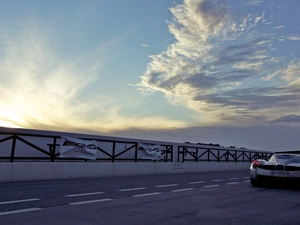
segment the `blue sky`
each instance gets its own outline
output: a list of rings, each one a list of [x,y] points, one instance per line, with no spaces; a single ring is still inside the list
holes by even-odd
[[[235,0],[173,0],[44,0],[8,1],[0,0],[0,126],[61,131],[78,132],[156,140],[183,142],[217,143],[224,146],[233,146],[267,150],[300,149],[300,24],[300,4],[299,0],[278,1],[248,0],[243,1]]]

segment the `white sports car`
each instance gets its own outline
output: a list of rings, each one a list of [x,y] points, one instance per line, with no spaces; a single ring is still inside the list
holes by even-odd
[[[288,183],[292,185],[300,184],[300,151],[287,151],[285,152],[277,152],[272,155],[269,160],[258,159],[252,162],[250,168],[250,180],[252,186],[260,186],[264,184],[268,184],[278,182]]]

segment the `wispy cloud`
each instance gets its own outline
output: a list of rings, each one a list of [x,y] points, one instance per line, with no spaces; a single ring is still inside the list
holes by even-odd
[[[261,0],[251,0],[247,2],[246,5],[251,5],[256,6],[260,5],[263,1]]]
[[[273,28],[271,28],[275,30],[276,29],[280,29],[286,27],[284,26],[280,25],[282,26],[277,26]]]
[[[296,41],[300,41],[300,36],[291,36],[287,38],[289,39],[288,40]]]
[[[296,115],[287,115],[272,121],[272,123],[293,123],[291,124],[295,123],[300,124],[300,116]]]
[[[99,65],[96,61],[91,62],[83,68],[77,65],[87,63],[81,61],[80,57],[69,60],[62,61],[52,50],[50,36],[44,35],[46,31],[39,28],[36,24],[29,20],[26,26],[15,27],[13,32],[8,29],[2,31],[4,39],[2,43],[4,50],[4,59],[0,62],[1,66],[1,83],[6,85],[0,85],[2,96],[1,103],[1,118],[7,116],[8,121],[11,114],[11,120],[15,120],[16,124],[23,125],[32,121],[46,122],[50,123],[56,120],[60,121],[67,120],[80,111],[75,105],[70,104],[75,98],[78,93],[96,79],[95,71]],[[64,114],[67,110],[69,113],[67,117]]]
[[[185,122],[159,116],[144,117],[137,114],[127,115],[122,114],[124,104],[129,104],[130,99],[126,100],[126,95],[121,100],[96,90],[96,85],[105,82],[101,72],[102,67],[111,60],[111,53],[117,48],[121,41],[119,37],[114,38],[80,54],[72,55],[62,58],[60,54],[55,51],[56,47],[51,36],[51,31],[41,26],[32,19],[26,18],[23,24],[11,24],[7,27],[2,26],[1,34],[2,38],[0,44],[4,51],[3,56],[0,61],[0,91],[1,95],[0,106],[0,126],[21,127],[29,127],[41,129],[54,129],[70,131],[91,131],[107,133],[113,130],[119,130],[131,128],[138,129],[145,128],[149,130],[175,126],[185,127]]]
[[[170,10],[173,15],[173,20],[168,22],[169,30],[177,40],[168,46],[167,50],[157,55],[151,56],[152,60],[149,64],[137,87],[140,91],[158,91],[163,92],[170,103],[183,105],[200,113],[200,124],[229,123],[234,122],[238,124],[261,123],[277,116],[279,111],[284,112],[287,107],[292,112],[298,111],[299,97],[300,91],[296,71],[298,61],[292,61],[286,66],[287,62],[281,58],[273,58],[267,53],[275,39],[271,31],[260,31],[257,26],[266,23],[264,12],[260,14],[249,14],[240,18],[233,17],[224,1],[186,0],[183,4],[174,6]],[[280,68],[280,73],[275,71]]]
[[[146,48],[147,48],[151,47],[147,44],[143,43],[139,46]]]
[[[93,83],[100,79],[99,70],[109,57],[106,53],[119,43],[117,39],[108,42],[98,46],[82,55],[73,56],[68,58],[62,58],[54,51],[55,47],[51,38],[51,32],[44,27],[42,28],[30,18],[26,18],[20,25],[12,24],[2,28],[1,32],[2,40],[1,45],[4,50],[3,58],[0,61],[1,74],[0,79],[1,83],[0,88],[1,95],[0,106],[0,117],[1,125],[28,127],[48,126],[59,127],[63,124],[73,127],[80,126],[86,122],[85,117],[94,111],[100,112],[101,105],[105,105],[105,101],[98,99],[100,96],[88,100],[88,105],[86,99],[77,98],[82,92],[88,90]]]

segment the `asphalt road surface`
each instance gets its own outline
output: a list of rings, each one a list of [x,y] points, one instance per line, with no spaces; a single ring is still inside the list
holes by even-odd
[[[11,225],[42,225],[93,225],[97,224],[110,225],[150,225],[228,224],[256,225],[263,224],[300,224],[300,190],[296,188],[274,187],[268,187],[254,188],[249,184],[249,171],[233,171],[229,172],[216,172],[158,175],[95,178],[25,182],[0,183],[0,224]]]

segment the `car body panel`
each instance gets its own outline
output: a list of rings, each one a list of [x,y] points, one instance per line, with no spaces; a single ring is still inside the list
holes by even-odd
[[[274,153],[269,160],[258,159],[251,163],[250,170],[250,181],[253,186],[260,186],[266,183],[276,182],[289,183],[293,184],[300,183],[300,151],[292,151],[288,152],[282,152]]]

